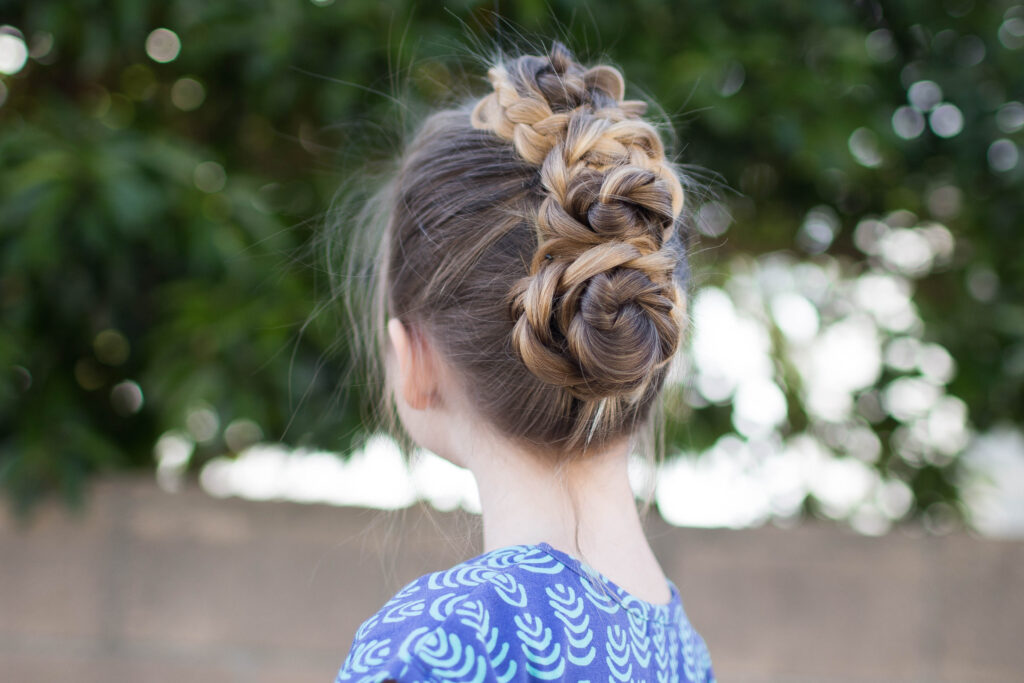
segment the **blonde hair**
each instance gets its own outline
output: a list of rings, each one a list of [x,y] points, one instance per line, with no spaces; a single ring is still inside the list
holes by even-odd
[[[488,72],[493,91],[477,101],[430,115],[403,153],[397,171],[379,196],[381,245],[367,273],[376,292],[371,328],[365,331],[381,353],[385,318],[398,317],[417,334],[425,334],[462,379],[472,405],[497,431],[534,452],[553,453],[566,461],[632,434],[649,418],[683,334],[687,266],[680,228],[685,195],[678,171],[668,162],[658,130],[642,118],[646,103],[624,99],[624,82],[618,70],[604,65],[585,69],[557,42],[546,56],[522,56],[496,64]]]

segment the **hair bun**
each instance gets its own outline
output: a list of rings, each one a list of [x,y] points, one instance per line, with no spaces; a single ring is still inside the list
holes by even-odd
[[[494,91],[478,102],[471,115],[472,125],[511,141],[520,156],[539,167],[541,183],[546,193],[537,213],[537,249],[528,273],[511,291],[514,346],[531,372],[546,383],[564,387],[574,396],[583,400],[640,396],[677,349],[681,335],[681,295],[672,276],[680,254],[668,243],[683,205],[682,184],[666,160],[661,140],[653,126],[639,118],[646,108],[643,102],[625,101],[622,74],[607,65],[584,70],[558,42],[547,57],[523,57],[488,71]]]
[[[642,255],[632,244],[611,242],[585,251],[583,257],[570,261],[555,261],[520,282],[513,298],[512,313],[516,320],[513,330],[513,342],[524,362],[534,375],[548,383],[564,387],[575,397],[588,400],[617,395],[642,394],[658,369],[670,359],[677,346],[680,333],[676,297],[666,294],[665,288],[646,275],[647,269],[664,267],[665,256],[657,254]]]

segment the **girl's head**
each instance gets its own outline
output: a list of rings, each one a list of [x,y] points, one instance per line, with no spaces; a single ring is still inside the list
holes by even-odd
[[[396,332],[413,354],[428,348],[477,419],[528,451],[565,461],[626,439],[647,421],[682,336],[686,263],[679,228],[684,196],[678,175],[667,159],[657,130],[642,118],[646,104],[625,99],[621,73],[608,66],[583,67],[557,42],[547,56],[525,56],[501,62],[488,71],[493,90],[478,101],[430,115],[405,151],[398,170],[383,194],[385,225],[376,273],[378,327],[391,318],[391,340],[380,351],[392,352]],[[415,439],[417,428],[401,416]]]

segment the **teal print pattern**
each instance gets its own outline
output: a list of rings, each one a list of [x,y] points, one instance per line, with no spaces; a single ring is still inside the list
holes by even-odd
[[[499,683],[506,683],[514,678],[517,668],[517,662],[510,658],[511,647],[509,642],[501,640],[498,628],[490,626],[490,614],[480,600],[466,602],[459,608],[460,622],[469,627],[480,636],[486,650],[491,666]]]
[[[517,615],[512,619],[517,627],[516,634],[520,640],[521,648],[527,659],[526,670],[533,678],[541,680],[558,680],[565,671],[565,662],[561,654],[561,644],[553,642],[552,630],[545,627],[539,618],[528,614],[522,615]]]
[[[596,654],[596,648],[592,645],[594,634],[590,627],[590,616],[583,611],[585,607],[582,598],[577,597],[573,589],[560,583],[553,587],[549,587],[544,590],[549,597],[549,604],[557,618],[563,622],[568,646],[567,657],[572,664],[579,667],[586,667],[593,661]]]
[[[439,627],[420,642],[419,656],[436,676],[444,680],[462,681],[481,683],[486,680],[487,670],[487,660],[478,653],[472,643],[463,643],[456,633],[446,632],[443,628]]]
[[[409,583],[358,628],[349,652],[334,682],[378,683],[390,680],[414,683],[461,681],[476,683],[504,683],[553,680],[664,683],[715,683],[710,656],[702,638],[692,627],[684,611],[677,587],[670,581],[671,602],[661,605],[641,601],[570,555],[544,544],[501,547],[443,571],[432,573]]]

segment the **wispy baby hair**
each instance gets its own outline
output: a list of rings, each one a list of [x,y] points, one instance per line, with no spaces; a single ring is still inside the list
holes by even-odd
[[[429,116],[406,150],[388,192],[380,321],[390,314],[429,338],[456,371],[474,409],[504,435],[535,450],[572,456],[632,434],[646,420],[682,337],[685,255],[678,232],[685,194],[676,171],[668,161],[658,131],[642,118],[646,104],[624,98],[624,81],[618,70],[604,65],[585,68],[558,42],[547,56],[522,56],[494,65],[488,72],[493,91],[477,101]]]

